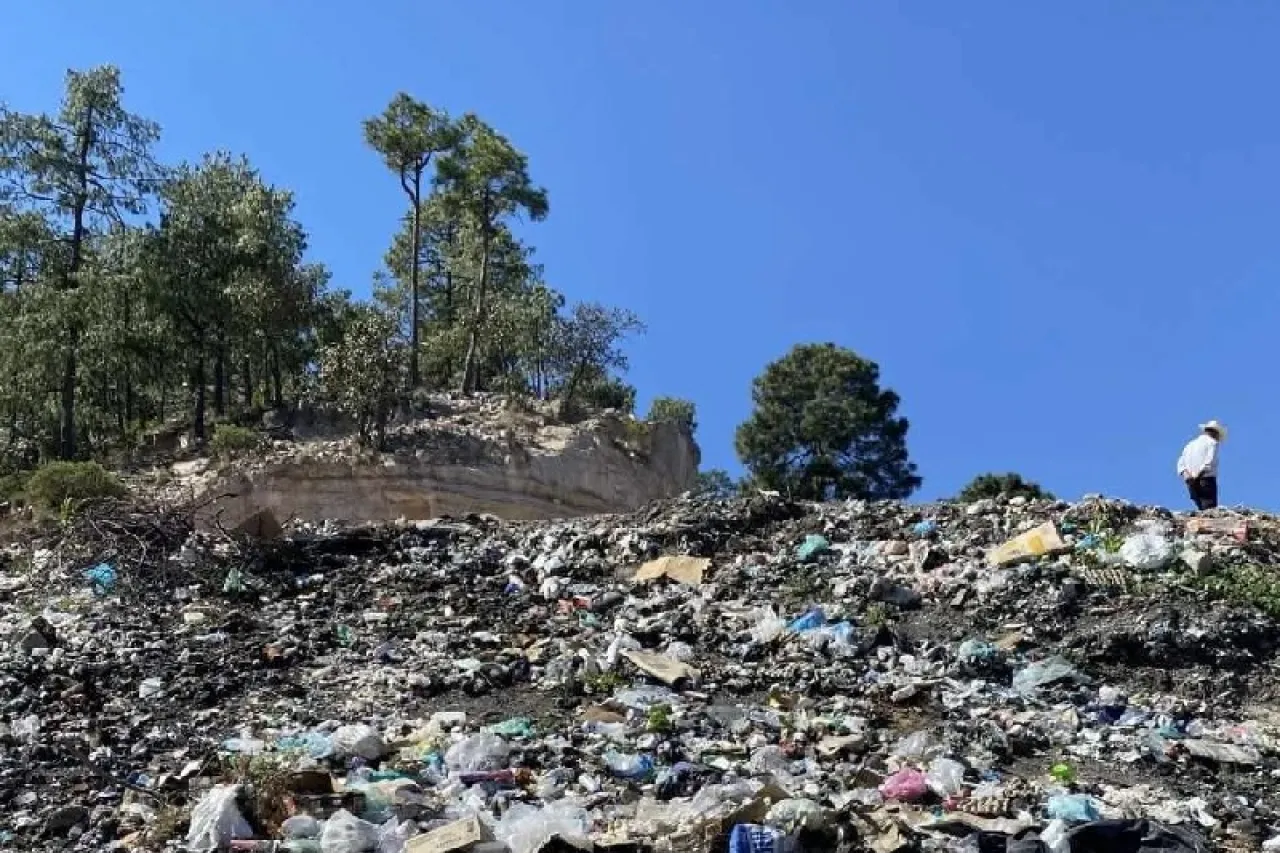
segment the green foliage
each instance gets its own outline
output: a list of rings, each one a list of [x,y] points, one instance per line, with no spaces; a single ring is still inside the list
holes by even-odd
[[[705,495],[720,500],[729,500],[740,494],[742,487],[740,483],[734,481],[725,469],[714,468],[698,472],[698,478],[694,490],[696,494]]]
[[[32,473],[25,486],[25,496],[27,503],[54,513],[65,512],[68,506],[80,507],[87,503],[124,497],[128,491],[119,479],[96,462],[79,462],[55,461],[42,466]]]
[[[385,428],[399,400],[401,369],[404,364],[403,349],[394,320],[385,313],[369,306],[360,306],[354,310],[342,340],[325,347],[321,354],[320,378],[325,394],[356,422],[360,441],[367,446],[381,448],[385,442]]]
[[[15,471],[0,476],[0,502],[7,502],[11,504],[20,504],[25,502],[26,488],[32,474],[32,471]]]
[[[1244,564],[1223,567],[1204,577],[1191,580],[1213,595],[1238,604],[1254,607],[1275,619],[1280,619],[1280,578],[1272,568],[1253,564]]]
[[[261,448],[264,443],[264,438],[258,431],[248,428],[226,423],[216,425],[210,445],[213,452],[221,456],[229,456]]]
[[[629,312],[590,304],[567,309],[563,295],[548,284],[532,248],[512,233],[519,220],[540,220],[548,214],[547,192],[532,180],[527,159],[507,138],[473,114],[457,120],[402,93],[362,126],[366,140],[397,179],[408,203],[375,285],[373,301],[391,321],[391,335],[372,334],[366,309],[331,284],[328,269],[307,257],[308,241],[289,191],[270,184],[248,159],[221,150],[172,167],[154,161],[158,125],[127,111],[119,71],[108,66],[68,74],[62,105],[52,114],[0,111],[0,465],[32,467],[51,458],[102,458],[163,422],[187,421],[197,442],[206,439],[206,422],[298,401],[335,402],[357,415],[374,444],[386,423],[389,376],[415,387],[510,391],[583,409],[634,409],[634,390],[619,376],[628,366],[620,344],[641,325]],[[349,339],[373,342],[374,352],[351,369],[336,364],[333,354],[356,346]],[[405,363],[393,371],[384,359],[392,352]],[[353,377],[378,379],[357,393]]]
[[[846,349],[829,343],[797,345],[790,353],[770,364],[751,386],[754,409],[749,419],[738,428],[735,442],[738,455],[751,474],[754,484],[766,489],[781,491],[797,499],[823,500],[850,498],[875,499],[907,498],[921,483],[906,448],[907,419],[896,415],[900,398],[892,391],[879,388],[879,366]]]
[[[1025,480],[1017,473],[1010,472],[1003,474],[988,473],[977,476],[965,486],[957,496],[956,500],[968,503],[984,499],[1000,497],[1002,495],[1009,497],[1021,496],[1030,499],[1054,499],[1053,495],[1040,487],[1037,483]]]
[[[692,401],[671,397],[657,397],[651,403],[646,420],[653,423],[666,422],[674,422],[684,425],[691,435],[696,431],[696,407]]]

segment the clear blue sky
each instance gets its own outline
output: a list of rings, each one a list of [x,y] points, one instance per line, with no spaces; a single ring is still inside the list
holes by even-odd
[[[1270,384],[1280,352],[1280,124],[1273,96],[1280,69],[1280,4],[1229,0],[1035,3],[733,2],[727,0],[419,2],[303,0],[118,0],[109,3],[13,2],[0,15],[7,37],[0,53],[0,96],[19,109],[53,109],[65,69],[109,62],[122,66],[130,108],[162,123],[164,158],[177,161],[217,147],[248,154],[274,182],[294,188],[315,259],[329,263],[339,284],[365,293],[403,207],[396,184],[362,143],[360,124],[400,89],[454,112],[477,111],[529,154],[534,175],[550,191],[551,217],[528,231],[551,282],[571,296],[628,305],[647,320],[649,333],[629,347],[642,404],[659,392],[697,401],[705,464],[735,468],[731,432],[749,411],[749,380],[796,342],[833,340],[875,360],[903,400],[926,498],[952,493],[975,472],[1014,469],[1071,498],[1092,491],[1184,506],[1173,460],[1202,419],[1222,418],[1232,430],[1223,459],[1223,500],[1279,508],[1280,411]]]

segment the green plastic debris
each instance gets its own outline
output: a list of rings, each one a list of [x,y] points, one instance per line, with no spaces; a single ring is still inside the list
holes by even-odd
[[[825,537],[818,534],[809,534],[798,547],[796,553],[797,559],[803,562],[808,562],[820,555],[830,550],[830,543]]]
[[[485,727],[485,732],[506,737],[521,738],[532,738],[535,733],[532,720],[526,717],[516,717]]]
[[[1076,780],[1076,776],[1074,768],[1070,765],[1065,763],[1057,763],[1051,768],[1050,773],[1054,779],[1064,784],[1073,784]]]
[[[339,625],[335,627],[335,635],[339,644],[345,647],[351,647],[355,642],[356,638],[354,633],[351,628],[345,625]]]

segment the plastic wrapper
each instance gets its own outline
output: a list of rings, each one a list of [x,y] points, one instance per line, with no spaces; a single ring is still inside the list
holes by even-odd
[[[1093,798],[1080,794],[1059,794],[1049,798],[1046,808],[1046,814],[1052,820],[1059,820],[1069,823],[1088,823],[1101,819],[1097,803]]]
[[[943,798],[957,795],[961,792],[965,769],[964,765],[958,761],[948,758],[940,757],[934,759],[928,767],[925,776],[928,787]]]
[[[226,849],[232,840],[253,838],[253,831],[241,813],[237,803],[239,785],[218,785],[209,790],[196,805],[192,812],[187,839],[187,848],[202,853]]]
[[[536,853],[557,836],[575,846],[587,847],[591,820],[586,810],[570,802],[561,800],[542,808],[521,803],[511,806],[493,828],[495,838],[508,846],[512,853]]]
[[[451,746],[445,754],[445,763],[452,770],[464,772],[474,772],[506,768],[511,748],[500,736],[485,733],[469,736]]]
[[[372,853],[377,850],[381,840],[381,826],[362,820],[345,810],[340,810],[326,821],[320,836],[321,853]]]
[[[357,757],[370,761],[375,761],[385,756],[389,752],[386,744],[378,731],[367,725],[350,725],[341,727],[334,731],[331,738],[334,753],[341,757]]]
[[[879,790],[886,800],[894,800],[904,802],[915,802],[925,797],[930,789],[923,773],[913,768],[907,768],[898,771],[886,779],[881,785]]]
[[[751,638],[753,642],[762,645],[772,642],[782,635],[787,629],[787,622],[777,614],[771,606],[754,610],[752,614],[753,625],[751,632]]]

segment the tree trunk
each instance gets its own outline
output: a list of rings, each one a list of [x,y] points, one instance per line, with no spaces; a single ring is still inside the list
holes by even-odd
[[[193,424],[193,438],[198,445],[204,444],[206,437],[205,421],[206,395],[205,358],[203,351],[203,345],[201,345],[201,352],[197,357],[192,377],[194,397]]]
[[[486,292],[489,274],[489,248],[491,227],[487,217],[482,225],[482,252],[480,273],[477,285],[468,338],[468,346],[465,358],[461,392],[465,394],[473,394],[478,383],[478,364],[480,344],[480,331],[485,308]]]
[[[214,377],[214,409],[217,416],[222,417],[226,415],[226,391],[227,387],[226,350],[225,332],[219,331],[217,335],[217,340],[215,352]]]
[[[410,389],[417,389],[420,384],[420,345],[420,247],[421,187],[422,169],[418,168],[414,174],[411,202],[413,206],[411,265],[411,330],[409,376]]]
[[[71,290],[78,286],[75,277],[80,271],[85,230],[84,215],[88,200],[89,176],[89,154],[92,144],[93,107],[86,108],[83,124],[79,131],[76,167],[77,185],[73,199],[72,228],[69,263],[63,281],[64,290]],[[73,459],[76,454],[75,412],[79,331],[79,318],[73,313],[68,319],[68,348],[64,358],[61,389],[60,458]]]
[[[254,401],[254,387],[252,379],[252,358],[247,352],[243,360],[243,404],[246,410],[252,410]]]
[[[283,406],[283,387],[279,355],[276,347],[272,345],[270,353],[270,364],[273,396],[272,403],[274,407],[279,408]]]

